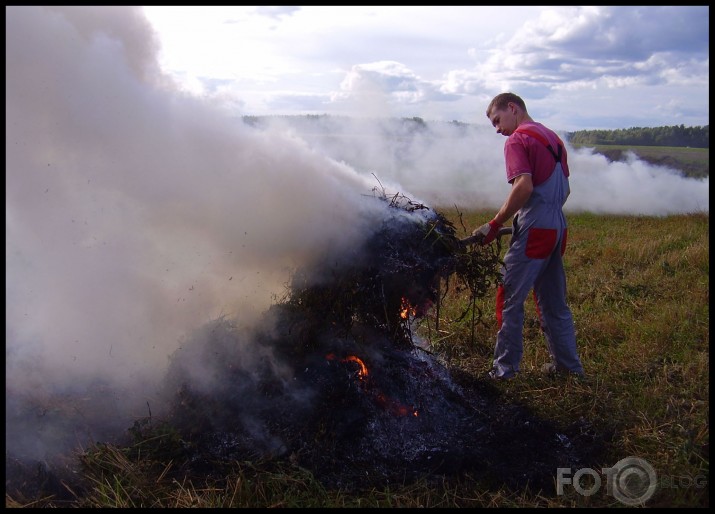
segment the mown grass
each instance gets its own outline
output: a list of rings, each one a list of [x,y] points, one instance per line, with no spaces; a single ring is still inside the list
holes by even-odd
[[[652,146],[611,145],[573,145],[577,148],[588,147],[614,161],[624,160],[627,152],[631,151],[640,159],[652,164],[665,166],[679,170],[687,177],[694,178],[700,178],[709,177],[709,148],[703,148]]]
[[[537,372],[548,357],[532,300],[527,302],[523,372],[519,379],[499,384],[507,400],[525,403],[543,415],[566,424],[582,417],[595,422],[600,431],[614,434],[604,467],[608,467],[630,455],[648,460],[668,487],[659,488],[649,505],[680,506],[707,504],[709,487],[673,487],[709,475],[709,215],[703,214],[651,217],[580,214],[569,216],[569,243],[565,260],[568,279],[568,298],[577,328],[580,353],[589,379],[556,383]],[[493,303],[486,301],[482,307],[487,323],[477,326],[473,341],[467,323],[457,327],[442,320],[442,327],[451,327],[443,334],[439,349],[452,357],[452,365],[482,374],[488,371],[496,326]],[[492,213],[467,215],[466,226],[477,226]],[[461,303],[458,292],[443,305],[442,312]],[[574,498],[577,504],[590,504],[607,498]]]
[[[646,507],[709,507],[709,214],[654,217],[593,215],[585,213],[569,215],[569,244],[565,259],[568,282],[568,297],[576,325],[579,348],[587,379],[545,377],[538,371],[548,357],[532,301],[528,300],[522,373],[515,380],[495,383],[504,401],[523,405],[558,425],[571,426],[583,419],[608,441],[598,472],[629,456],[645,459],[657,472],[658,486]],[[308,471],[284,462],[236,462],[218,476],[185,476],[179,463],[133,448],[98,445],[81,455],[85,487],[74,492],[74,500],[62,502],[52,498],[19,498],[6,493],[6,507],[365,507],[617,507],[625,506],[602,488],[587,497],[566,486],[563,495],[545,496],[539,491],[488,488],[468,475],[447,479],[425,481],[359,493],[326,489]],[[440,304],[439,325],[434,312],[422,320],[418,330],[453,369],[482,378],[490,366],[496,328],[493,297],[478,301],[482,321],[473,326],[470,315],[455,321],[471,303],[466,291],[444,283],[447,294]],[[488,212],[462,212],[462,220],[467,227],[476,227],[494,213]],[[447,208],[441,212],[456,221]]]

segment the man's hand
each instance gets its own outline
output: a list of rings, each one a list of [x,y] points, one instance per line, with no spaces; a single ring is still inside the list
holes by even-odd
[[[498,234],[499,230],[502,226],[493,219],[472,232],[472,236],[481,236],[481,240],[478,242],[482,245],[486,245],[494,241]]]

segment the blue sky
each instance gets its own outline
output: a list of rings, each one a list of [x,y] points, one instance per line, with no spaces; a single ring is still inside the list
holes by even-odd
[[[709,124],[709,6],[438,6],[335,6],[149,7],[143,8],[160,39],[160,66],[190,91],[221,100],[228,108],[247,115],[292,114],[340,114],[384,117],[420,117],[424,119],[487,124],[484,109],[493,95],[510,90],[523,96],[533,117],[562,131],[672,125],[700,126]]]

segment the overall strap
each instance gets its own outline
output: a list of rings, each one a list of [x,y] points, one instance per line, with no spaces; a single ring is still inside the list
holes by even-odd
[[[558,153],[556,153],[551,145],[545,136],[539,132],[535,130],[531,130],[525,127],[520,126],[514,131],[529,135],[535,138],[545,145],[557,162],[561,162],[562,156],[562,149],[563,143],[557,135],[556,137],[559,142],[558,149]]]

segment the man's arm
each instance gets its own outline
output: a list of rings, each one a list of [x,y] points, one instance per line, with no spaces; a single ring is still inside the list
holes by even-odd
[[[493,220],[500,225],[504,225],[520,209],[524,206],[530,197],[533,191],[533,184],[531,174],[523,174],[516,177],[512,184],[512,188],[507,198]]]
[[[476,229],[472,233],[472,238],[467,238],[467,240],[474,239],[482,245],[490,244],[497,237],[499,230],[520,208],[524,206],[530,197],[533,191],[533,182],[530,174],[523,174],[516,177],[512,183],[512,188],[507,198],[495,217],[487,223]]]

